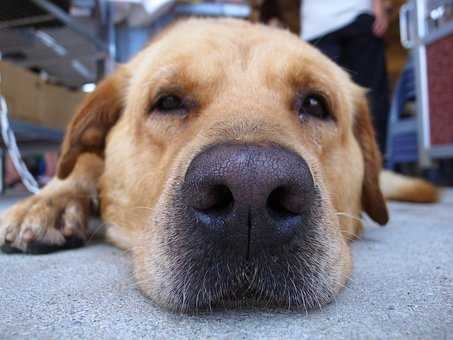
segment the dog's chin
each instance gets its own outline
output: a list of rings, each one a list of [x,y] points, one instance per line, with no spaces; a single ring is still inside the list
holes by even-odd
[[[183,234],[168,232],[165,237],[157,237],[160,233],[155,233],[147,239],[148,247],[140,247],[140,251],[135,252],[135,274],[141,292],[159,305],[178,312],[192,313],[210,310],[244,307],[278,308],[307,310],[317,308],[330,302],[345,284],[346,279],[350,272],[350,255],[348,245],[340,238],[333,238],[320,227],[304,234],[303,238],[295,240],[286,246],[270,250],[257,251],[252,258],[246,259],[230,251],[206,244],[199,240],[194,240],[187,233]]]
[[[262,254],[260,258],[244,263],[206,258],[200,262],[189,259],[178,259],[170,260],[171,266],[164,271],[151,271],[143,277],[144,270],[138,269],[137,276],[141,291],[158,304],[172,310],[180,312],[191,313],[224,309],[249,307],[270,308],[281,308],[295,310],[300,309],[306,311],[313,308],[317,308],[330,302],[345,283],[339,268],[335,269],[331,268],[328,260],[321,258],[311,261],[302,254],[297,252],[289,257],[283,257]]]

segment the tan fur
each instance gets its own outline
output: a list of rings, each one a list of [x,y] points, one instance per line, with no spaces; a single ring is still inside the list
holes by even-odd
[[[380,186],[385,198],[389,200],[410,202],[417,203],[434,203],[439,201],[440,197],[440,189],[425,180],[400,175],[389,171],[382,171],[380,175]]]
[[[380,159],[363,90],[351,82],[347,74],[319,52],[288,32],[235,20],[189,20],[173,26],[155,40],[132,60],[102,82],[83,104],[70,125],[64,141],[57,179],[39,194],[13,207],[2,219],[0,226],[0,244],[9,243],[21,250],[26,250],[30,240],[65,243],[56,220],[61,213],[67,211],[70,202],[86,207],[88,196],[96,192],[100,202],[101,218],[107,224],[107,240],[133,253],[135,272],[142,292],[164,306],[184,310],[186,297],[198,290],[187,282],[198,273],[192,266],[175,267],[200,246],[190,247],[185,240],[177,246],[173,244],[182,236],[174,232],[179,202],[175,200],[189,164],[206,146],[228,142],[279,145],[297,154],[307,162],[321,199],[316,205],[315,245],[321,250],[303,260],[307,267],[319,270],[309,291],[305,286],[297,287],[303,280],[293,281],[295,297],[300,306],[328,302],[340,291],[349,276],[352,266],[348,241],[361,233],[360,216],[363,210],[379,223],[384,224],[388,218],[386,205],[379,187]],[[332,119],[322,120],[313,117],[300,118],[294,108],[295,100],[301,91],[312,91],[325,97],[332,115]],[[179,94],[192,103],[188,114],[161,114],[151,109],[162,93]],[[41,206],[50,200],[60,202],[45,209],[29,209],[33,206]],[[29,219],[37,221],[34,235],[28,235]],[[86,214],[82,213],[78,229],[85,230]],[[290,268],[290,275],[297,275],[300,268]],[[56,241],[45,238],[52,233],[58,236]],[[178,226],[181,234],[191,226]]]

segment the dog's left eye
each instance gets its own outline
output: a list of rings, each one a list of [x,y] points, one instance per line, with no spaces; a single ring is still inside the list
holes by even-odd
[[[328,107],[325,100],[322,96],[315,94],[309,94],[300,98],[298,112],[299,116],[301,119],[308,115],[315,117],[319,119],[327,119],[331,117]]]
[[[157,110],[161,113],[185,113],[186,111],[186,106],[183,100],[183,99],[178,96],[174,95],[167,95],[160,97],[156,103],[153,107],[153,110]]]

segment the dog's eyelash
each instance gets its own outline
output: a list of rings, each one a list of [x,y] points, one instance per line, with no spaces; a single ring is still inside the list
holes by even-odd
[[[162,114],[183,114],[187,113],[188,106],[185,100],[181,97],[177,95],[171,94],[166,94],[168,95],[163,95],[159,97],[155,103],[151,107],[150,112],[156,111]]]

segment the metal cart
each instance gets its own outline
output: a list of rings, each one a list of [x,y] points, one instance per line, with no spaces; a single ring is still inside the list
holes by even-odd
[[[429,167],[434,159],[440,159],[453,158],[453,0],[412,0],[403,5],[400,12],[400,18],[401,40],[404,47],[413,50],[416,90],[419,164],[425,168]]]

